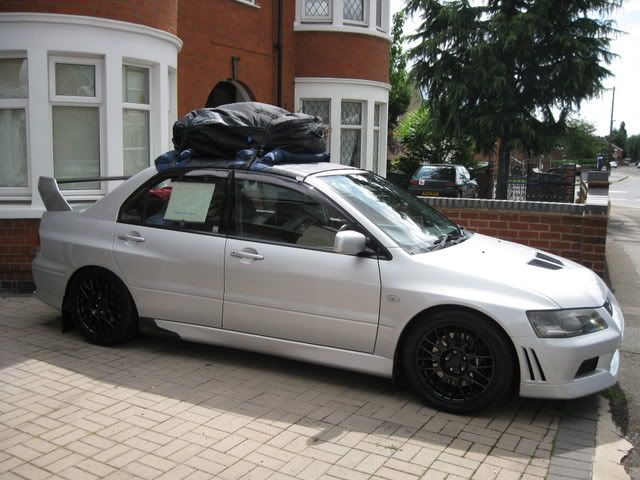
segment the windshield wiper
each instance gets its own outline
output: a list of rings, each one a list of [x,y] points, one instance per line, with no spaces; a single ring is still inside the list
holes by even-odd
[[[443,248],[449,244],[455,244],[459,243],[463,241],[467,238],[464,232],[464,227],[459,227],[458,231],[450,232],[437,238],[439,239],[434,241],[432,251],[438,249]]]

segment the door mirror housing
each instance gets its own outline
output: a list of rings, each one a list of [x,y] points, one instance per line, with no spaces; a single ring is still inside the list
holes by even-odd
[[[333,252],[348,255],[358,255],[364,252],[366,248],[366,237],[361,233],[351,230],[337,232],[334,242]]]

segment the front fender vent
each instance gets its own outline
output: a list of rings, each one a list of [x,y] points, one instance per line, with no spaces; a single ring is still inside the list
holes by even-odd
[[[537,252],[535,258],[528,262],[529,265],[536,266],[542,268],[553,270],[557,270],[561,269],[565,266],[561,261],[540,252]]]
[[[529,373],[529,379],[532,381],[539,381],[546,382],[546,377],[543,370],[536,353],[534,349],[522,347],[523,354],[525,358],[527,365]]]

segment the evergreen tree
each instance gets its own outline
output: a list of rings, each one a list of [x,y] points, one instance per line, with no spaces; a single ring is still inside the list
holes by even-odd
[[[412,86],[407,69],[407,54],[403,48],[404,38],[403,31],[405,20],[405,13],[401,11],[394,14],[393,19],[392,34],[393,40],[390,53],[389,74],[391,89],[389,94],[388,115],[388,121],[389,129],[393,130],[397,124],[398,118],[406,112],[411,100]]]
[[[619,129],[613,129],[611,136],[611,141],[612,143],[626,151],[627,149],[627,136],[626,125],[623,120],[620,125]]]
[[[623,0],[486,0],[480,4],[466,0],[407,0],[407,12],[420,15],[421,23],[413,39],[417,44],[408,52],[414,63],[412,73],[418,85],[427,96],[426,101],[438,128],[454,136],[460,132],[469,135],[480,149],[490,152],[498,141],[499,165],[497,198],[506,198],[510,149],[516,143],[532,153],[539,152],[565,131],[568,115],[579,106],[582,100],[596,96],[603,89],[601,81],[611,73],[605,66],[614,56],[609,50],[610,41],[616,32],[612,21],[603,18],[621,4]]]
[[[627,150],[627,156],[631,158],[635,162],[640,161],[640,135],[632,135],[627,138],[626,146]]]

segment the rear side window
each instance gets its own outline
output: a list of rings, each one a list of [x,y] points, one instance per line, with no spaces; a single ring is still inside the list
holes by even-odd
[[[299,191],[282,186],[254,180],[237,180],[236,201],[233,218],[233,227],[235,235],[251,239],[277,242],[313,248],[332,250],[337,231],[350,223],[348,219],[329,203],[319,201]]]
[[[137,192],[125,202],[120,213],[119,222],[128,223],[160,228],[211,233],[217,233],[221,230],[223,209],[225,201],[225,184],[224,179],[211,177],[203,178],[185,178],[168,178],[147,187]]]
[[[450,167],[432,166],[425,165],[418,170],[414,176],[414,178],[423,179],[455,181],[455,171],[454,167]]]

